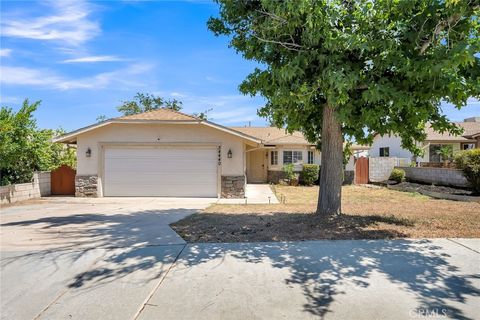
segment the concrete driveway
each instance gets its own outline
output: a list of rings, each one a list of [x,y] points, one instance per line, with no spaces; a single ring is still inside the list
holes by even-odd
[[[1,209],[1,319],[304,319],[322,318],[327,319],[477,319],[480,302],[480,241],[473,239],[439,239],[380,241],[322,241],[278,243],[220,244],[186,244],[167,225],[207,206],[211,199],[106,198],[102,199],[57,198],[52,202]]]

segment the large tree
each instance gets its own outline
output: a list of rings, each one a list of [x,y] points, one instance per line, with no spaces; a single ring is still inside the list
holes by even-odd
[[[76,166],[76,149],[66,145],[52,142],[53,137],[66,133],[61,129],[55,130],[38,128],[33,114],[40,105],[40,101],[32,103],[25,99],[22,106],[16,113],[11,108],[5,107],[0,108],[0,185],[29,182],[32,178],[34,171],[41,170],[52,170],[64,164],[74,167]]]
[[[269,117],[275,125],[292,130],[301,130],[312,143],[321,143],[322,164],[317,212],[325,215],[338,214],[341,210],[342,158],[342,144],[346,137],[355,139],[362,144],[371,142],[375,133],[400,135],[402,146],[418,154],[420,150],[415,142],[425,140],[424,128],[428,121],[436,131],[458,133],[460,129],[451,124],[442,112],[441,101],[451,103],[460,109],[470,97],[478,97],[480,92],[479,31],[479,3],[473,0],[286,0],[217,0],[220,6],[220,17],[209,19],[208,26],[216,35],[230,35],[230,45],[247,59],[258,61],[259,65],[240,86],[241,93],[254,95],[259,94],[266,98],[268,104],[258,111],[261,116]]]
[[[175,99],[170,100],[151,94],[137,93],[132,100],[122,101],[122,104],[116,109],[120,112],[125,115],[131,115],[144,112],[155,110],[161,108],[165,108],[170,109],[176,111],[180,111],[182,108],[182,102]],[[105,119],[100,116],[96,120],[104,121]]]

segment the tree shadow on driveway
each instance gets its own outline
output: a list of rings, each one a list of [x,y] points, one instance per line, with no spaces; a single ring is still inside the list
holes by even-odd
[[[368,289],[373,272],[380,272],[392,283],[414,295],[419,308],[431,309],[435,308],[446,309],[449,317],[457,319],[469,319],[462,308],[454,305],[467,303],[467,298],[480,296],[480,290],[472,284],[479,277],[477,273],[467,274],[464,270],[451,263],[451,257],[443,247],[429,240],[397,240],[290,242],[268,243],[204,244],[189,245],[179,254],[183,247],[167,225],[197,211],[193,209],[175,209],[170,210],[149,210],[120,214],[79,214],[62,217],[47,217],[1,224],[2,228],[17,227],[34,228],[43,235],[44,242],[49,239],[57,244],[2,260],[2,268],[14,261],[24,260],[33,263],[38,259],[52,259],[52,263],[62,255],[71,255],[72,264],[91,250],[104,249],[104,254],[86,270],[77,273],[67,286],[71,288],[93,287],[119,280],[137,271],[149,271],[161,264],[169,264],[176,260],[176,264],[191,268],[217,260],[221,261],[228,256],[247,264],[265,264],[272,268],[287,268],[288,276],[281,280],[285,285],[294,284],[300,286],[307,302],[302,307],[305,312],[314,316],[324,317],[330,310],[332,302],[344,292],[343,284],[348,283]],[[160,273],[152,272],[150,279],[159,279]],[[170,251],[158,251],[162,248],[175,248]]]
[[[259,264],[269,264],[273,268],[287,268],[290,276],[284,279],[285,285],[295,284],[301,287],[307,302],[303,307],[304,311],[322,318],[330,311],[330,306],[339,295],[346,294],[345,290],[351,285],[362,288],[372,287],[371,280],[373,273],[380,273],[391,283],[401,290],[414,295],[417,303],[417,309],[443,311],[452,319],[470,319],[461,309],[451,304],[465,304],[468,298],[480,296],[480,289],[474,286],[473,281],[480,278],[479,273],[467,274],[449,262],[450,255],[445,253],[445,249],[429,240],[339,240],[333,241],[282,242],[276,243],[193,244],[186,248],[177,263],[193,269],[195,265],[216,260],[222,261],[228,257],[248,263]],[[374,305],[378,302],[372,300],[370,304]],[[371,290],[380,289],[375,285]],[[405,316],[410,316],[407,309]],[[402,303],[401,301],[391,303]],[[388,291],[384,294],[389,295]]]
[[[93,268],[75,276],[75,280],[68,286],[73,287],[80,287],[87,283],[92,284],[96,282],[100,284],[111,281],[117,280],[138,270],[148,270],[160,264],[172,263],[186,242],[169,227],[169,224],[196,212],[196,209],[147,210],[127,213],[111,214],[82,213],[63,216],[42,217],[37,219],[17,221],[2,224],[1,228],[6,231],[10,227],[15,227],[18,232],[28,232],[31,237],[29,245],[34,244],[34,250],[23,250],[21,245],[13,249],[21,251],[6,258],[2,258],[2,269],[12,263],[22,261],[26,264],[38,261],[50,262],[55,266],[58,262],[68,260],[73,264],[92,252],[97,255]],[[148,248],[157,247],[166,247],[158,252]],[[152,275],[152,279],[157,279],[158,275]]]

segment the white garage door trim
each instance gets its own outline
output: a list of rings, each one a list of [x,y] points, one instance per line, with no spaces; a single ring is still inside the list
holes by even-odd
[[[181,144],[105,144],[101,144],[102,154],[101,159],[103,196],[141,196],[190,197],[218,197],[220,188],[220,165],[217,160],[219,144],[201,144],[191,145],[179,143]]]

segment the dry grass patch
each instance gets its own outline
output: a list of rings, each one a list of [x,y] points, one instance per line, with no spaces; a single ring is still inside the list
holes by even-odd
[[[274,241],[329,239],[369,239],[409,237],[413,238],[436,237],[480,237],[480,203],[438,200],[414,193],[409,193],[380,188],[370,188],[358,186],[345,186],[342,190],[342,216],[327,219],[314,215],[318,194],[318,187],[301,187],[275,186],[277,197],[285,199],[285,204],[269,205],[214,205],[201,212],[171,225],[187,242],[229,242]]]

